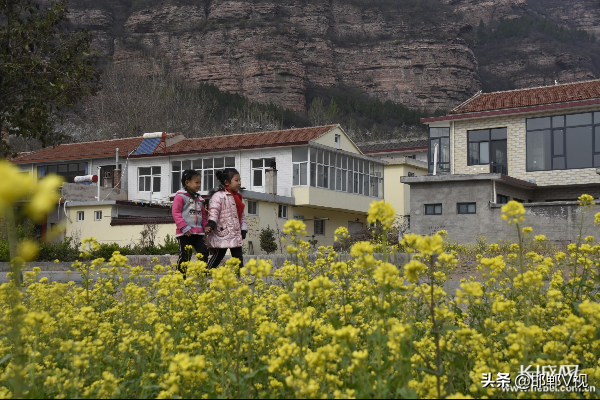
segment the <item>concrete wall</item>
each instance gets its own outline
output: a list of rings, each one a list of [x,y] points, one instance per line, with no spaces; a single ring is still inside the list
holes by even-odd
[[[292,195],[295,199],[296,206],[307,206],[327,208],[334,210],[346,210],[352,212],[366,213],[370,206],[371,202],[382,200],[378,198],[329,190],[329,189],[309,187],[294,187],[292,191]]]
[[[507,240],[515,240],[516,234],[515,227],[509,225],[501,219],[501,205],[491,204],[492,190],[491,180],[421,183],[411,184],[411,232],[419,234],[432,234],[442,229],[447,231],[451,240],[461,243],[475,243],[475,236],[485,236],[489,243]],[[521,226],[531,226],[534,230],[534,234],[544,234],[551,242],[574,242],[579,232],[578,225],[581,220],[581,211],[576,202],[557,202],[555,203],[524,203],[526,211],[526,220]],[[594,235],[597,231],[593,228],[594,214],[600,211],[600,205],[596,205],[592,211],[586,210],[585,235]],[[458,202],[477,202],[477,214],[457,214],[457,206]],[[424,215],[424,204],[442,203],[442,215]],[[517,190],[511,193],[520,196]]]
[[[88,185],[73,183],[64,183],[62,190],[62,197],[69,201],[96,201],[96,197],[98,196],[98,187],[96,184],[92,185]],[[119,200],[127,200],[127,192],[123,189],[100,187],[100,201]]]
[[[455,174],[466,174],[489,173],[489,165],[467,166],[467,132],[471,130],[507,127],[508,165],[508,172],[510,176],[524,180],[535,179],[538,186],[561,185],[568,185],[575,182],[579,184],[600,184],[600,177],[596,173],[596,168],[526,172],[526,119],[537,117],[574,113],[575,111],[557,111],[543,112],[526,115],[514,115],[468,120],[459,120],[454,122],[454,136],[451,140],[451,144],[454,148],[452,161]],[[598,111],[600,107],[596,106],[588,108],[581,108],[575,112]]]

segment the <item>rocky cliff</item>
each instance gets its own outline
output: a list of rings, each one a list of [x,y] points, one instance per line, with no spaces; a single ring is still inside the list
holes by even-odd
[[[172,72],[192,82],[214,83],[221,89],[241,94],[254,101],[270,102],[306,113],[306,92],[312,86],[350,86],[382,99],[431,110],[452,108],[481,89],[480,67],[472,37],[479,22],[518,17],[527,12],[545,12],[549,17],[597,32],[600,16],[594,6],[595,0],[551,0],[551,7],[542,11],[534,0],[325,0],[136,0],[131,3],[127,0],[70,0],[70,20],[94,33],[94,47],[117,63],[126,61],[143,52],[168,60]],[[588,61],[581,56],[545,48],[543,43],[523,41],[516,60],[501,59],[483,66],[486,74],[506,79],[514,86],[541,84],[556,79],[563,81],[595,77]],[[527,74],[532,66],[544,66],[545,75]],[[577,3],[577,8],[566,4]]]

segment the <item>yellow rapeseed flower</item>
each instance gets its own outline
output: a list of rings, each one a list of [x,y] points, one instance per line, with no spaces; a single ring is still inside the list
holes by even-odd
[[[373,201],[370,205],[368,213],[367,222],[371,224],[374,224],[379,221],[384,229],[391,229],[395,220],[395,211],[391,204],[383,200],[379,201]]]

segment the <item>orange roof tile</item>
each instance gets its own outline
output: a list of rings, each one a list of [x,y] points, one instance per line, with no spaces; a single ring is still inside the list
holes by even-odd
[[[313,140],[339,126],[337,125],[323,126],[254,133],[187,139],[173,145],[168,148],[168,153],[187,153],[204,151],[229,150],[247,148],[288,145],[296,143],[304,143]],[[145,155],[135,156],[136,157],[142,157]]]
[[[515,90],[482,94],[477,94],[467,101],[449,112],[449,114],[460,114],[504,109],[535,106],[593,99],[600,98],[600,79],[590,81],[524,89]]]
[[[54,147],[50,147],[31,152],[23,153],[20,154],[11,162],[18,163],[43,162],[52,161],[82,159],[101,158],[114,156],[118,147],[121,156],[125,156],[131,151],[136,149],[143,142],[143,137],[136,137],[97,141],[62,144]],[[171,137],[177,134],[168,134],[167,137]]]

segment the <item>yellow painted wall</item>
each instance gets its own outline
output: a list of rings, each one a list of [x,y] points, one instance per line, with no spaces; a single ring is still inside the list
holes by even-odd
[[[409,171],[418,176],[427,175],[427,170],[425,169],[406,164],[389,164],[384,167],[385,176],[384,185],[384,199],[393,206],[396,211],[396,215],[399,217],[406,215],[410,215],[410,186],[399,181],[402,176],[408,176]]]
[[[112,205],[92,205],[88,206],[83,206],[67,207],[67,212],[72,223],[67,220],[66,235],[82,239],[93,236],[101,243],[117,243],[122,246],[139,243],[141,238],[140,232],[144,229],[144,225],[132,225],[110,226]],[[162,245],[167,234],[174,236],[176,228],[174,224],[159,224],[159,230],[155,242],[156,245]],[[102,221],[94,221],[94,211],[102,211]],[[77,211],[84,211],[84,221],[77,222]]]
[[[335,136],[336,134],[340,135],[340,150],[344,150],[353,153],[358,154],[362,154],[358,148],[355,145],[341,129],[336,128],[331,131],[327,133],[312,141],[312,142],[321,144],[335,149]]]
[[[352,212],[367,212],[371,202],[382,200],[377,198],[334,191],[322,188],[306,187],[293,187],[292,194],[295,199],[296,206],[313,206],[334,209],[343,209]]]

